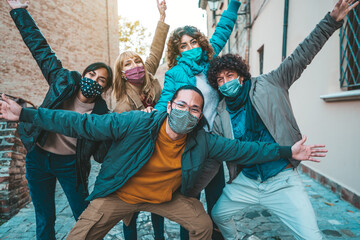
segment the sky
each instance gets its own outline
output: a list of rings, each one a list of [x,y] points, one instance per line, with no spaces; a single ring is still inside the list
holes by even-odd
[[[169,33],[176,28],[181,26],[188,25],[192,25],[198,27],[207,36],[206,16],[206,12],[198,7],[199,0],[166,0],[167,6],[165,22],[170,25],[170,29]],[[157,7],[157,0],[118,0],[118,14],[132,21],[139,20],[141,25],[147,28],[148,31],[153,34],[155,30],[157,23],[160,17]]]

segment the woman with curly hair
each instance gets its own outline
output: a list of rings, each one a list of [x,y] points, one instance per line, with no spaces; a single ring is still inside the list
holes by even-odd
[[[218,114],[217,109],[219,102],[219,96],[216,90],[212,88],[209,84],[206,76],[210,60],[221,52],[229,38],[231,34],[237,18],[237,12],[240,6],[241,2],[237,0],[231,0],[227,10],[223,12],[220,20],[216,27],[215,31],[210,40],[195,27],[191,26],[180,27],[172,32],[167,44],[167,60],[169,69],[165,74],[164,88],[160,98],[154,108],[160,111],[166,110],[166,106],[177,89],[185,85],[195,86],[200,89],[204,96],[205,100],[204,108],[202,113],[208,122],[204,131],[222,134],[214,130],[214,126],[215,119]],[[208,186],[205,189],[207,203],[208,213],[211,214],[211,209],[219,197],[225,184],[223,167],[222,166],[212,167],[211,171],[201,170],[210,175],[215,176],[211,182],[202,182],[200,187]],[[182,230],[182,239],[186,239],[184,231]],[[210,168],[208,165],[203,168]]]
[[[160,3],[156,0],[160,14],[160,20],[158,23],[150,50],[150,54],[145,63],[138,54],[132,51],[126,51],[120,54],[116,60],[114,68],[115,74],[113,95],[116,100],[115,108],[112,111],[119,113],[135,110],[142,110],[146,109],[150,111],[159,99],[161,91],[161,87],[158,80],[154,77],[160,62],[163,52],[167,35],[169,29],[169,25],[164,23],[165,17],[166,4],[165,0]],[[164,218],[155,214],[151,214],[152,222],[154,229],[155,240],[159,240],[164,239]],[[137,239],[137,233],[136,222],[138,213],[135,213],[131,219],[128,226],[124,225],[124,236],[126,240]]]

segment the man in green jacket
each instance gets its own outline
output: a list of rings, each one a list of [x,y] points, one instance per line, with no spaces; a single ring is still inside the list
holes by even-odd
[[[81,216],[69,235],[67,239],[102,239],[110,229],[122,219],[128,224],[134,212],[143,211],[153,212],[178,223],[189,230],[191,239],[211,239],[212,229],[212,221],[205,211],[200,201],[193,197],[200,193],[192,190],[201,178],[206,184],[212,176],[203,176],[204,165],[219,164],[223,161],[229,161],[240,164],[252,164],[278,160],[280,158],[293,158],[299,160],[319,161],[313,157],[324,157],[326,151],[323,145],[316,145],[308,146],[304,145],[305,138],[290,147],[282,147],[275,143],[247,143],[236,140],[231,140],[207,133],[202,129],[206,121],[202,116],[204,99],[200,90],[192,86],[185,86],[178,89],[169,103],[166,112],[157,112],[147,113],[139,111],[135,111],[119,114],[114,113],[104,116],[95,116],[59,110],[41,109],[35,110],[22,108],[14,102],[8,99],[3,94],[0,104],[0,117],[8,120],[30,122],[44,129],[73,137],[97,140],[114,140],[106,156],[96,181],[94,190],[87,200],[93,200]],[[206,159],[215,159],[220,162],[214,163]]]
[[[302,138],[292,110],[288,91],[290,87],[300,76],[332,34],[343,24],[342,20],[350,10],[357,6],[358,2],[351,5],[355,0],[340,0],[331,12],[326,15],[304,41],[295,49],[293,53],[282,62],[278,68],[268,73],[255,77],[250,77],[249,68],[239,55],[229,54],[216,58],[211,62],[208,74],[208,79],[211,85],[223,95],[230,115],[233,137],[242,141],[276,142],[282,145],[291,145]],[[321,233],[317,225],[315,215],[309,199],[296,169],[300,162],[293,159],[284,159],[260,164],[246,165],[229,164],[230,183],[226,185],[221,196],[212,211],[212,217],[226,239],[238,239],[236,226],[233,219],[234,214],[249,206],[260,204],[270,210],[280,218],[292,231],[296,239],[322,239]]]

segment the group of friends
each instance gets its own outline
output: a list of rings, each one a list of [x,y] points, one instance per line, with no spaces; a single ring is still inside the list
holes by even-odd
[[[226,11],[224,11],[210,40],[194,26],[179,27],[172,32],[167,43],[166,58],[169,69],[165,74],[165,81],[163,90],[155,77],[164,49],[169,27],[165,22],[166,2],[157,2],[160,17],[151,46],[149,55],[145,62],[136,52],[126,51],[119,55],[112,70],[107,64],[99,62],[91,64],[81,73],[64,68],[26,9],[29,5],[18,0],[6,0],[11,8],[10,14],[24,41],[36,61],[49,85],[49,89],[40,108],[23,108],[3,94],[0,103],[0,118],[20,122],[18,129],[22,141],[27,150],[26,161],[26,177],[35,210],[37,239],[55,240],[55,185],[58,180],[66,195],[76,222],[66,239],[102,239],[119,221],[123,219],[125,239],[137,239],[136,220],[139,211],[151,212],[155,239],[164,239],[164,217],[181,224],[181,239],[239,239],[234,218],[237,211],[256,204],[262,205],[278,216],[291,230],[296,239],[322,239],[314,212],[297,170],[300,161],[306,160],[318,162],[317,157],[324,157],[327,151],[323,145],[305,145],[306,137],[301,134],[292,110],[288,90],[334,32],[342,26],[344,17],[359,3],[354,0],[339,0],[331,12],[326,15],[300,45],[273,71],[253,78],[244,60],[237,54],[219,55],[227,42],[234,27],[241,1],[231,0]],[[102,164],[92,192],[88,193],[88,178],[91,167],[90,159],[92,155],[97,162]],[[112,88],[116,106],[110,111],[101,94]],[[199,199],[199,194],[205,188],[207,213]],[[223,161],[227,164],[230,180],[225,184]]]

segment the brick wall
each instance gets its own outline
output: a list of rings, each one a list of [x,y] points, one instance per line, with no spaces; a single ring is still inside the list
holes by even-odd
[[[0,121],[0,221],[7,220],[17,213],[20,209],[30,202],[29,189],[28,191],[27,182],[25,178],[26,171],[25,170],[25,157],[26,151],[19,138],[16,132],[17,123],[13,122]]]
[[[31,1],[30,6],[28,10],[38,25],[43,34],[65,68],[81,72],[85,67],[94,62],[101,61],[113,66],[115,59],[119,53],[118,40],[118,31],[117,0],[96,0],[88,1],[82,0],[78,1],[66,0],[59,1],[53,0],[43,1]],[[47,91],[48,87],[37,65],[22,39],[10,16],[9,11],[11,10],[6,1],[0,1],[0,91],[15,96],[31,101],[39,106]]]
[[[28,11],[32,16],[53,50],[61,61],[65,68],[82,72],[85,67],[94,62],[102,61],[108,64],[112,67],[119,53],[118,40],[118,25],[117,0],[96,0],[88,1],[82,0],[78,1],[66,0],[59,1],[53,0],[42,1],[31,1]],[[0,1],[0,92],[19,97],[31,101],[36,105],[40,105],[48,89],[48,86],[29,50],[25,45],[18,31],[9,14],[10,8],[6,1]],[[0,122],[0,219],[7,219],[13,215],[30,200],[25,177],[25,164],[24,157],[25,151],[19,139],[15,134],[16,124],[11,122]],[[105,98],[109,99],[108,94]]]

